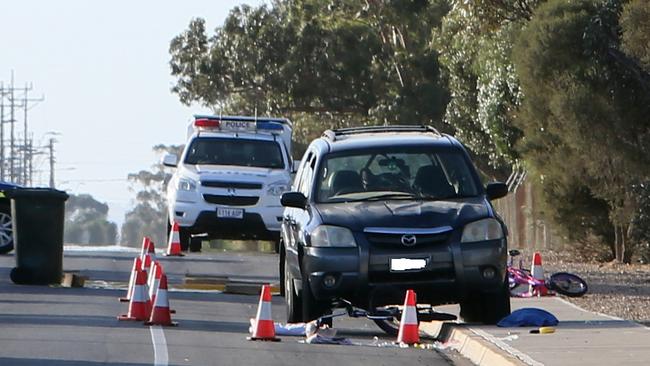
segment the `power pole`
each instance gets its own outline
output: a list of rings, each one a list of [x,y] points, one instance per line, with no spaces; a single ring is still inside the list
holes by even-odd
[[[4,144],[4,98],[5,94],[4,87],[4,82],[1,82],[0,85],[0,180],[3,181],[5,180],[5,165]]]
[[[29,93],[33,88],[31,84],[25,83],[24,88],[16,88],[14,84],[15,81],[13,69],[11,75],[11,79],[8,87],[6,87],[4,82],[0,83],[0,180],[6,180],[24,185],[28,185],[31,180],[31,170],[33,155],[33,144],[30,140],[30,136],[28,128],[28,111],[34,106],[34,102],[40,102],[44,100],[43,95],[39,98],[29,98]],[[17,113],[21,108],[23,111],[23,134],[22,142],[19,134],[17,134]],[[5,141],[5,132],[4,128],[6,123],[10,123],[9,134],[9,141]],[[9,118],[5,120],[5,110],[8,110]]]
[[[49,187],[51,188],[55,188],[54,169],[55,158],[54,155],[54,142],[55,142],[54,138],[50,138],[49,143],[49,156],[50,172],[50,176]]]

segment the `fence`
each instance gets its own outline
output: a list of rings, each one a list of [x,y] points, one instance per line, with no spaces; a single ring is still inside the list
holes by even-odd
[[[495,208],[505,222],[508,227],[509,233],[509,247],[513,248],[531,250],[550,249],[560,251],[565,249],[566,243],[564,239],[557,234],[550,223],[538,214],[538,203],[533,191],[533,183],[526,180],[526,173],[524,169],[513,173],[507,182],[510,193],[505,197],[493,202]]]

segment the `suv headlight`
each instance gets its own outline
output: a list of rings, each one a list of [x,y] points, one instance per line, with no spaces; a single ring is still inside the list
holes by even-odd
[[[501,224],[495,219],[491,218],[488,218],[467,224],[464,229],[461,240],[462,243],[502,239],[504,235]]]
[[[190,179],[184,178],[182,178],[177,181],[177,190],[180,191],[195,191],[196,189],[196,182]]]
[[[290,185],[282,181],[279,181],[269,184],[267,188],[267,194],[269,195],[276,196],[280,196],[285,192],[289,191],[290,189]]]
[[[320,225],[310,234],[310,244],[314,247],[357,247],[352,232],[348,229],[343,227],[326,225]]]

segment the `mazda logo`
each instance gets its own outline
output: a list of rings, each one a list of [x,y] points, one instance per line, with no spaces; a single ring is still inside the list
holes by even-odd
[[[415,245],[417,240],[415,235],[409,234],[402,235],[401,242],[404,246],[409,246],[407,247],[413,246]]]

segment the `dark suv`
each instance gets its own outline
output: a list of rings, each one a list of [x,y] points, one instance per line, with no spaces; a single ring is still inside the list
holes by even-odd
[[[464,147],[455,139],[428,126],[384,126],[329,130],[309,145],[299,168],[291,191],[283,194],[281,201],[286,208],[283,215],[280,272],[286,301],[288,322],[312,320],[330,312],[333,306],[344,302],[372,313],[403,302],[406,289],[416,290],[418,304],[460,303],[462,316],[466,321],[495,323],[511,311],[506,276],[506,227],[489,202],[508,194],[504,183],[491,183],[484,187]]]

